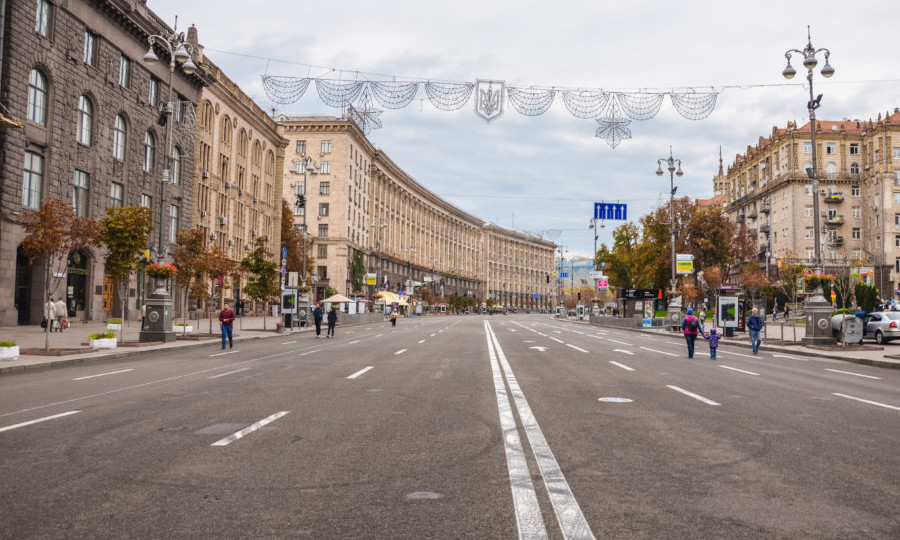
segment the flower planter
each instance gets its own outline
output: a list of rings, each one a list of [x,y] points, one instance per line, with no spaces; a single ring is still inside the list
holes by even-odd
[[[18,359],[19,355],[19,347],[17,344],[16,346],[6,347],[0,347],[0,360],[14,360]]]
[[[102,339],[94,339],[90,340],[91,349],[115,349],[117,346],[117,338],[104,338]]]
[[[187,334],[192,333],[193,329],[193,325],[173,325],[173,330],[177,333],[183,333]]]
[[[120,331],[123,325],[119,324],[114,324],[108,323],[107,325],[107,329],[113,331]]]

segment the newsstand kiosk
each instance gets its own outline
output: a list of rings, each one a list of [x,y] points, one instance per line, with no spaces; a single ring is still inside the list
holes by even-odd
[[[718,298],[717,305],[717,327],[724,329],[723,335],[726,337],[733,337],[735,329],[742,332],[745,332],[745,316],[743,304],[744,298],[742,294],[738,294],[729,289],[722,289]]]

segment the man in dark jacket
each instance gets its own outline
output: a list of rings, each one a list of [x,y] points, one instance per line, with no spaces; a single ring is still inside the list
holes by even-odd
[[[224,309],[220,312],[219,317],[221,327],[222,349],[225,349],[226,345],[226,341],[230,348],[233,348],[233,323],[235,319],[235,314],[231,307],[231,300],[226,300]]]
[[[753,307],[751,316],[747,320],[746,326],[749,331],[753,354],[756,355],[761,344],[761,339],[760,335],[763,325],[762,319],[760,318],[758,308]]]
[[[323,320],[324,312],[323,308],[321,303],[317,303],[315,308],[313,312],[316,335],[317,339],[321,338],[321,325]]]
[[[328,325],[326,338],[334,338],[334,332],[337,320],[337,314],[336,307],[332,306],[327,316],[327,323]]]

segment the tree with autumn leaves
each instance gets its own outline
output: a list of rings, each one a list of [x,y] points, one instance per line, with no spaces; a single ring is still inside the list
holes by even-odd
[[[206,240],[205,234],[202,228],[197,227],[178,233],[177,238],[177,247],[173,254],[174,261],[180,270],[175,280],[184,295],[182,305],[181,315],[183,320],[187,317],[190,297],[196,298],[202,301],[210,298],[220,276],[222,277],[221,287],[225,287],[225,279],[234,279],[234,275],[240,272],[239,263],[230,257],[216,245],[209,245]]]

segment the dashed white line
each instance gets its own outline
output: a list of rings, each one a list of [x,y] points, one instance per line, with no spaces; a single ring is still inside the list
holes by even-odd
[[[368,371],[372,369],[373,369],[374,366],[369,366],[345,378],[349,379],[353,379],[357,378]]]
[[[881,380],[880,377],[861,374],[833,369],[824,369],[827,371],[854,376],[868,378],[872,379]]]
[[[683,389],[677,386],[671,385],[665,385],[669,388],[676,391],[710,405],[719,406],[720,404],[716,402],[696,394]]]
[[[719,365],[720,368],[726,369],[734,371],[751,375],[755,376],[759,376],[759,374],[754,372],[747,371],[723,365]]]
[[[295,339],[294,341],[282,342],[281,344],[285,345],[286,344],[293,344],[298,342]]]
[[[615,340],[610,338],[605,338],[609,341],[620,344],[628,346],[633,346],[633,344],[628,343]]]
[[[621,352],[630,355],[634,355],[634,353],[630,351],[621,349],[614,349],[614,352]]]
[[[133,369],[127,369],[110,372],[104,373],[88,376],[80,377],[72,379],[74,381],[89,379],[99,377],[116,374],[128,372],[135,370]]]
[[[806,359],[796,358],[791,356],[785,355],[772,354],[774,358],[783,358],[801,361],[809,361]]]
[[[635,371],[633,370],[635,369],[615,361],[610,361],[610,363],[616,366],[626,370],[629,371]]]
[[[430,334],[430,337],[435,337],[436,335],[437,334],[434,333]]]
[[[402,354],[408,350],[406,349],[402,349],[398,351],[393,354],[398,355]]]
[[[418,344],[421,344],[425,342],[427,340],[423,339],[419,341],[418,340]]]
[[[584,353],[589,353],[589,351],[571,344],[567,344],[569,343],[565,344],[569,347],[570,347]]]
[[[900,407],[898,407],[881,403],[860,398],[843,394],[837,393],[833,393],[832,395],[858,401],[864,403],[878,406],[890,409],[896,410],[900,410]]]
[[[564,341],[560,339],[550,336],[550,339],[555,341],[559,343],[564,343]]]
[[[251,368],[243,368],[228,372],[208,377],[210,379],[214,379],[238,373],[243,371],[247,371]]]
[[[17,424],[0,428],[0,432],[3,432],[19,428],[50,420],[67,416],[79,413],[81,411],[70,411],[58,414],[46,417]]]
[[[214,354],[208,355],[211,357],[216,357],[230,354],[234,354],[240,352],[239,350],[230,350],[230,351]]]
[[[319,350],[311,350],[313,351],[309,351],[302,353],[301,353],[297,356],[303,356],[319,352]]]
[[[730,356],[738,356],[748,358],[759,358],[759,356],[749,355],[738,353],[733,352],[729,351],[729,352],[725,353]]]
[[[348,342],[348,344],[353,344],[358,343],[361,341],[359,340],[356,340]]]
[[[649,351],[667,355],[672,356],[679,356],[679,355],[672,353],[657,350],[641,346],[640,348]]]
[[[290,413],[287,411],[281,411],[270,416],[243,429],[238,431],[227,437],[215,442],[210,446],[225,446],[266,425]]]

